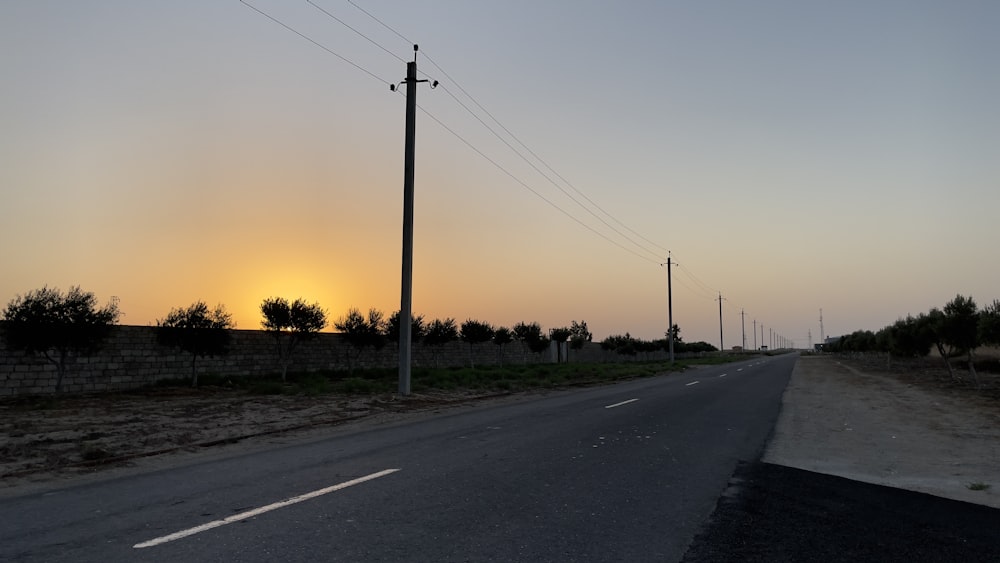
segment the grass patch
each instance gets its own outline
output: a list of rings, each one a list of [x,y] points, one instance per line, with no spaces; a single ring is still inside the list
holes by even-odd
[[[975,491],[984,491],[990,489],[991,485],[986,483],[980,482],[975,482],[967,485],[967,489]]]
[[[534,389],[567,387],[608,383],[681,371],[689,367],[699,365],[714,365],[743,360],[745,356],[719,355],[677,361],[673,366],[666,361],[603,363],[523,364],[501,366],[458,367],[440,368],[414,367],[411,373],[411,389],[416,392],[463,390],[486,392],[513,392]],[[235,377],[204,374],[199,377],[199,387],[205,386],[202,392],[211,393],[213,389],[242,389],[251,394],[320,396],[332,393],[355,395],[366,395],[397,392],[398,388],[398,370],[394,368],[383,368],[291,373],[288,374],[287,381],[283,382],[278,374],[249,377]],[[188,377],[157,381],[155,387],[191,387]]]

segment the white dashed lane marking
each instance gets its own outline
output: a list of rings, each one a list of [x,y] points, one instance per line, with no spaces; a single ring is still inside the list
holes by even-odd
[[[300,495],[264,506],[200,525],[136,544],[132,547],[138,549],[152,547],[187,537],[205,531],[236,522],[242,521],[267,512],[301,502],[355,485],[394,473],[401,469],[387,469],[382,471]]]
[[[605,406],[604,409],[609,409],[617,407],[634,402],[639,400],[637,398],[633,398],[628,400],[613,404]]]

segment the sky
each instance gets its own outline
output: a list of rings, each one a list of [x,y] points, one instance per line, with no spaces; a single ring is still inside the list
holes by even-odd
[[[273,295],[319,303],[334,321],[352,308],[400,309],[405,86],[391,92],[388,84],[402,82],[416,42],[420,76],[441,84],[417,86],[413,311],[427,318],[477,319],[501,326],[538,321],[546,330],[584,319],[597,340],[616,333],[657,340],[667,329],[667,256],[670,252],[673,318],[685,340],[720,344],[719,294],[725,347],[769,343],[772,332],[802,347],[824,336],[874,329],[943,304],[961,292],[984,305],[1000,297],[997,215],[1000,204],[1000,4],[991,0],[809,2],[518,0],[503,1],[237,0],[159,2],[44,0],[0,3],[0,305],[36,288],[81,286],[103,302],[117,296],[125,324],[146,325],[198,300],[227,306],[240,329],[260,328],[259,303]]]

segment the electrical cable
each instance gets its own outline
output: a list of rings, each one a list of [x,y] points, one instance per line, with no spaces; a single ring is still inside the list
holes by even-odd
[[[242,4],[253,10],[289,31],[295,34],[327,52],[384,84],[390,84],[393,82],[385,80],[362,66],[339,54],[317,41],[286,24],[273,16],[251,4],[245,0],[239,0]]]
[[[421,54],[446,78],[452,83],[511,138],[547,169],[569,187],[602,213],[623,228],[644,241],[663,251],[667,249],[643,236],[605,210],[558,172],[507,128],[456,80],[425,51]],[[658,252],[653,251],[632,239],[609,224],[590,209],[577,200],[504,139],[465,104],[458,99],[450,90],[444,88],[446,92],[470,114],[528,164],[574,202],[623,238],[638,247],[656,256],[660,256]],[[352,0],[347,0],[350,4],[401,39],[411,44],[410,40],[370,12],[360,6]]]
[[[426,115],[447,131],[461,141],[468,147],[516,182],[542,200],[566,216],[600,237],[626,251],[645,260],[658,264],[658,262],[640,254],[614,240],[582,221],[547,198],[539,192],[523,181],[487,155],[432,114],[418,104],[418,108]]]
[[[397,55],[385,47],[350,25],[330,12],[316,4],[313,0],[307,0],[305,1],[323,13],[349,29],[360,36],[401,62],[407,62],[405,59]]]

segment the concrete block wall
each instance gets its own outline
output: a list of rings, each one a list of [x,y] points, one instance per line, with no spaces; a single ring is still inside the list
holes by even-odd
[[[191,374],[191,355],[157,344],[154,326],[116,326],[101,351],[91,357],[69,358],[62,386],[67,393],[98,392],[133,389],[171,378],[188,378]],[[392,342],[379,351],[368,349],[359,354],[338,333],[321,333],[314,339],[301,343],[294,353],[289,371],[346,370],[352,366],[356,368],[392,368],[398,365],[396,345]],[[254,377],[280,372],[275,341],[266,332],[257,330],[234,330],[230,353],[221,357],[198,358],[196,368],[199,374]],[[55,392],[57,373],[55,366],[42,357],[9,350],[0,337],[0,397],[50,394]],[[467,344],[455,341],[437,350],[416,343],[412,355],[414,367],[444,367],[469,366],[471,356],[477,366],[496,365],[500,362],[499,348],[490,342],[471,347]],[[581,350],[568,350],[569,362],[613,362],[639,360],[667,359],[664,351],[630,359],[601,349],[597,343],[588,343]],[[543,354],[524,353],[519,342],[504,346],[503,364],[556,362],[556,344]]]

